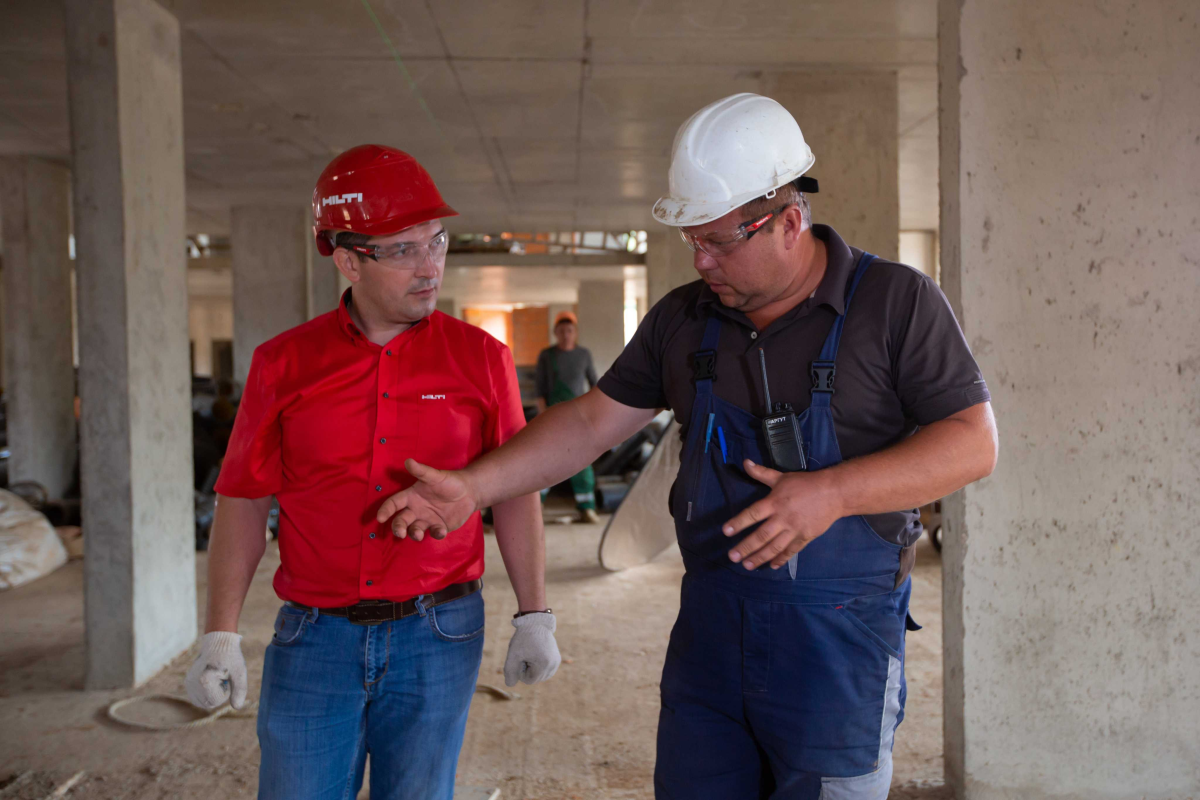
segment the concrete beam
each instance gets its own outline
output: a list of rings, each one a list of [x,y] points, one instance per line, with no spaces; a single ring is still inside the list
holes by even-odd
[[[9,158],[0,160],[0,210],[4,259],[4,391],[6,400],[10,482],[32,480],[44,485],[51,497],[61,497],[72,481],[76,458],[75,383],[72,347],[71,268],[68,251],[70,227],[69,200],[69,170],[39,159]]]
[[[767,73],[762,79],[762,92],[781,103],[794,115],[817,160],[808,174],[820,180],[820,193],[810,196],[814,222],[832,225],[848,243],[888,259],[898,259],[899,210],[898,81],[894,71],[854,73],[808,72]]]
[[[1195,47],[1200,8],[1188,0],[1153,3],[1113,0],[1099,14],[1041,0],[942,0],[940,10],[942,282],[990,386],[1002,440],[999,469],[947,502],[944,551],[945,755],[947,782],[965,800],[1116,800],[1200,795],[1200,692],[1196,692],[1200,645],[1200,539],[1195,532],[1200,503],[1200,229],[1200,81],[1200,48]]]
[[[65,0],[65,19],[78,280],[83,500],[88,689],[128,688],[143,682],[191,644],[197,635],[184,220],[185,213],[179,25],[174,17],[152,0]]]
[[[507,253],[448,253],[446,267],[472,267],[495,266],[518,267],[545,266],[550,267],[589,266],[617,266],[640,265],[645,263],[646,254],[614,252],[592,255],[515,254]]]
[[[234,379],[243,385],[247,377],[254,349],[262,343],[310,318],[309,311],[319,296],[310,291],[310,276],[325,276],[320,264],[310,266],[315,245],[311,241],[310,217],[306,208],[298,206],[237,206],[231,209],[234,337]],[[336,300],[326,308],[320,309],[321,314],[336,307]],[[327,294],[330,287],[322,280],[321,285]],[[324,264],[333,269],[331,260],[322,260]],[[329,297],[321,297],[320,302],[325,305]]]

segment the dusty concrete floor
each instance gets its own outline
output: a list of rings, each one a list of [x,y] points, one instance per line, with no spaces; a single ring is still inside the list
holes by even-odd
[[[681,564],[674,548],[648,566],[613,575],[602,571],[595,560],[601,526],[548,525],[548,598],[558,617],[563,666],[553,681],[534,687],[518,687],[522,699],[510,702],[476,694],[459,768],[459,784],[501,787],[503,798],[651,799],[659,677],[668,634],[677,609]],[[30,786],[5,796],[42,798],[59,782],[84,769],[88,776],[66,795],[71,798],[253,798],[258,754],[253,719],[223,719],[198,729],[160,733],[135,732],[110,723],[103,714],[107,705],[131,692],[83,692],[82,562],[74,562],[48,577],[0,596],[0,788],[15,774],[35,770]],[[941,641],[941,570],[936,552],[922,539],[914,575],[913,614],[926,628],[908,637],[908,712],[897,738],[892,798],[930,800],[950,797],[942,786]],[[501,670],[515,605],[493,537],[488,537],[487,633],[480,681],[504,685]],[[263,654],[278,605],[269,583],[279,556],[271,545],[251,589],[241,624],[253,698],[257,694]],[[187,653],[138,691],[183,695],[183,679],[192,657]],[[204,557],[198,557],[201,598],[204,590]]]

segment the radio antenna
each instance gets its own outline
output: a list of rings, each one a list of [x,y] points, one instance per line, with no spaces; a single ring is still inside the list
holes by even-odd
[[[761,368],[763,380],[767,414],[773,413],[773,408],[770,397],[768,377],[764,350],[760,346],[759,351]]]

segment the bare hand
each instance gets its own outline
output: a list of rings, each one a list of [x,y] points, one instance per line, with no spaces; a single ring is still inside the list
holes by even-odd
[[[444,539],[448,532],[460,528],[477,508],[473,493],[461,472],[439,470],[408,459],[405,463],[406,470],[419,481],[410,488],[393,495],[384,502],[377,514],[377,521],[382,523],[390,519],[393,534],[399,538],[410,536],[416,541],[422,541],[427,530],[434,539]]]
[[[748,459],[743,462],[748,475],[773,489],[767,497],[749,506],[723,526],[725,536],[732,536],[758,523],[762,523],[758,529],[729,552],[729,558],[751,570],[768,563],[777,570],[809,543],[828,530],[841,515],[837,495],[832,489],[829,480],[821,473],[783,473],[758,465]]]

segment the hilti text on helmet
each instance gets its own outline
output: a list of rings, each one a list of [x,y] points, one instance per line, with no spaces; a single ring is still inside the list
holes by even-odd
[[[362,202],[363,194],[361,193],[350,193],[326,197],[321,200],[322,206],[337,205],[355,201]]]

